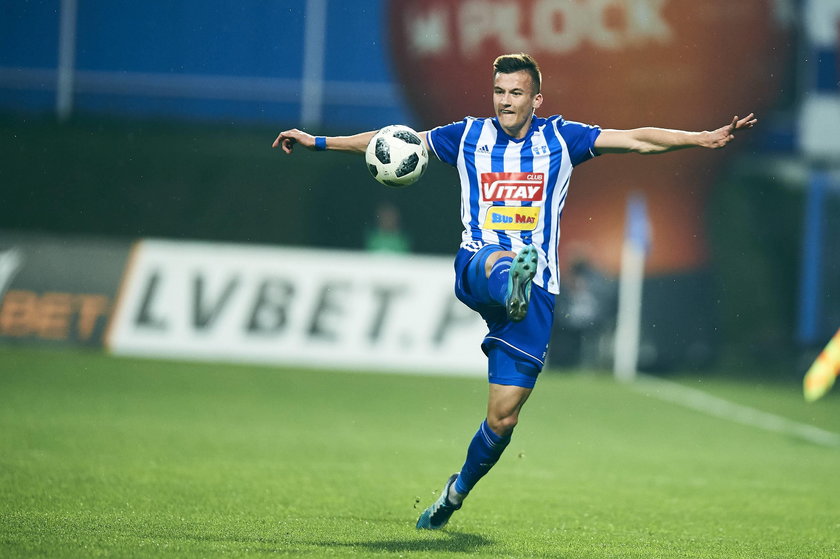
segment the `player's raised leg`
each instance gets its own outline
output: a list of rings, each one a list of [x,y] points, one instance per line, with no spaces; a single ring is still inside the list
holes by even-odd
[[[505,304],[508,317],[513,321],[522,321],[527,313],[530,297],[532,281],[536,273],[537,265],[537,251],[533,245],[526,245],[514,258],[509,270],[507,294],[505,300]]]
[[[536,273],[538,260],[537,249],[532,245],[526,245],[517,253],[503,250],[497,245],[487,245],[469,262],[467,270],[467,281],[473,296],[482,303],[494,303],[505,306],[508,319],[520,323],[525,317],[529,306],[532,281]]]

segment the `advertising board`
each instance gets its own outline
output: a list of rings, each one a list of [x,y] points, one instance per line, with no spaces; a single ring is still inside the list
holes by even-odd
[[[135,246],[108,338],[108,346],[115,354],[300,365],[349,369],[484,374],[485,364],[479,345],[486,330],[483,321],[454,298],[452,261],[448,258],[375,254],[259,246],[143,240]]]
[[[0,233],[0,343],[14,345],[44,344],[55,346],[78,345],[96,347],[101,346],[130,247],[130,242],[69,239],[5,233]]]

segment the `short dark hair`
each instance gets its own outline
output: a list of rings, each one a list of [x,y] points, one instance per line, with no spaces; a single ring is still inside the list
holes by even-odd
[[[520,71],[526,71],[531,77],[535,87],[534,95],[541,92],[541,72],[538,64],[534,58],[530,55],[525,53],[519,53],[517,54],[508,54],[502,55],[496,58],[493,64],[494,72],[494,78],[497,73],[502,73],[506,74],[513,73]]]

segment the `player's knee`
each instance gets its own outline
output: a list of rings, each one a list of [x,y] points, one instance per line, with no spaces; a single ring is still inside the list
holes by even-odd
[[[501,258],[505,257],[514,258],[516,257],[516,253],[511,251],[496,251],[491,254],[484,262],[484,270],[485,277],[489,277],[492,269],[496,262]]]
[[[518,422],[518,416],[517,412],[512,414],[504,415],[492,414],[487,417],[487,423],[491,430],[496,434],[503,437],[506,437],[511,435]]]

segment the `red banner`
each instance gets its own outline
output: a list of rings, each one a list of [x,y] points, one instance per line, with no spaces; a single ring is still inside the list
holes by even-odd
[[[568,119],[614,128],[653,126],[699,130],[715,128],[752,111],[761,117],[771,105],[787,66],[787,33],[774,0],[706,0],[693,2],[677,0],[407,0],[389,3],[394,65],[412,105],[423,124],[427,128],[472,116],[492,115],[492,60],[499,54],[524,51],[534,55],[542,67],[544,103],[539,115],[562,114]],[[562,226],[565,240],[585,243],[593,260],[607,270],[617,270],[626,199],[631,191],[644,192],[650,204],[654,235],[648,270],[655,272],[685,271],[704,265],[707,251],[703,226],[706,193],[726,153],[691,150],[652,158],[607,156],[581,167],[576,173]]]

